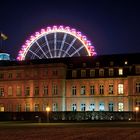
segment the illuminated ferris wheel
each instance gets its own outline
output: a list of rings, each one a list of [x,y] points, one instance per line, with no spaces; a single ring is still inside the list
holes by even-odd
[[[41,59],[54,58],[80,56],[92,56],[96,55],[96,53],[94,49],[94,46],[92,46],[90,41],[80,32],[70,28],[71,27],[58,26],[54,26],[52,27],[48,27],[45,29],[41,29],[41,31],[40,32],[36,32],[34,35],[30,36],[29,40],[26,40],[25,44],[22,47],[18,54],[17,60],[34,59]]]

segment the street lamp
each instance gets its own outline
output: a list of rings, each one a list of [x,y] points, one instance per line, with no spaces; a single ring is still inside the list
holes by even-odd
[[[49,121],[49,117],[50,107],[48,106],[46,107],[47,117],[47,124]]]
[[[138,119],[138,117],[139,107],[137,106],[135,107],[136,115],[136,123]]]

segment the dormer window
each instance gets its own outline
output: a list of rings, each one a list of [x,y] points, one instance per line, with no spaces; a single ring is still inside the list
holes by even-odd
[[[78,71],[74,70],[72,72],[72,78],[76,78],[77,76],[77,72]]]
[[[109,76],[113,76],[114,74],[114,70],[113,69],[109,69]]]
[[[96,62],[96,67],[99,67],[100,63],[98,62]]]
[[[90,70],[90,77],[95,77],[95,70]]]
[[[114,64],[114,62],[112,60],[110,63],[110,66],[113,66]]]
[[[136,66],[136,74],[140,74],[140,66]]]
[[[86,77],[86,70],[81,70],[81,77]]]
[[[120,67],[118,71],[119,75],[123,75],[123,69],[121,68]]]
[[[83,63],[83,67],[86,67],[86,63]]]
[[[104,76],[104,69],[100,69],[99,71],[99,75],[100,77]]]

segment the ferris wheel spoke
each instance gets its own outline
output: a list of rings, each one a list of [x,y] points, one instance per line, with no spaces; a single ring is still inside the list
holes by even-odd
[[[71,57],[75,55],[75,54],[79,52],[83,47],[84,49],[84,45],[83,45],[74,52],[69,56]]]
[[[82,35],[82,33],[73,28],[60,26],[55,26],[51,27],[48,27],[44,29],[39,30],[41,31],[35,33],[35,35],[32,35],[28,41],[27,39],[24,45],[23,45],[21,50],[20,50],[17,58],[18,60],[33,59],[41,59],[66,57],[79,56],[94,56],[96,53],[92,45],[89,40],[87,40],[86,36]],[[93,48],[93,49],[89,49],[89,48]]]
[[[57,41],[56,31],[54,34],[54,57],[56,57],[56,39]]]
[[[76,52],[76,49],[73,45],[72,47]],[[81,53],[77,52],[78,56],[80,56],[80,54]]]
[[[59,56],[60,57],[61,56],[61,52],[63,52],[63,50],[62,50],[67,36],[67,34],[65,33],[62,41],[59,53],[58,57]]]
[[[41,57],[37,55],[37,54],[30,50],[27,51],[31,52],[34,56],[37,56],[40,60],[41,58]]]
[[[45,34],[45,39],[48,49],[50,53],[50,57],[53,58],[49,44],[48,40]]]
[[[76,40],[78,38],[74,38],[68,47],[66,51],[66,53],[61,57],[65,57],[68,52]]]
[[[47,56],[37,41],[36,42],[36,43],[46,58],[49,58]]]

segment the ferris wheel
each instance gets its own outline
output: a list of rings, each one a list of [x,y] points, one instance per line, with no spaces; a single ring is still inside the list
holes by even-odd
[[[48,27],[45,29],[41,29],[41,31],[40,32],[36,32],[34,35],[30,36],[29,40],[26,40],[25,44],[22,47],[18,54],[17,60],[36,59],[43,59],[54,58],[67,57],[86,56],[92,56],[96,55],[96,53],[94,49],[94,46],[92,46],[90,41],[89,40],[88,41],[86,36],[82,35],[82,33],[78,31],[75,30],[77,29],[71,29],[70,27],[58,26],[54,26],[52,27]]]

